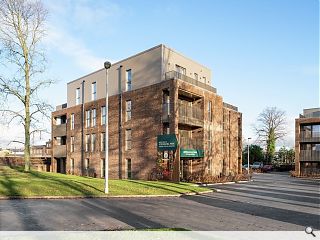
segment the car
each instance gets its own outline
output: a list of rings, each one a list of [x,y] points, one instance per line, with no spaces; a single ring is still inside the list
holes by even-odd
[[[263,163],[261,162],[254,162],[251,166],[252,169],[261,169],[263,167]]]
[[[269,172],[273,170],[273,166],[271,165],[264,165],[261,169],[262,172]]]

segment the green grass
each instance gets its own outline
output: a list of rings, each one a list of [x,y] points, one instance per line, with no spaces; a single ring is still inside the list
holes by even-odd
[[[39,172],[36,171],[24,172],[22,168],[18,168],[0,167],[0,196],[72,196],[100,196],[104,195],[104,179],[86,177],[82,177],[55,173]],[[169,182],[159,181],[126,180],[125,180],[109,180],[109,196],[126,195],[165,195],[169,194],[174,195],[193,192],[202,192],[207,190],[206,188],[202,188],[188,183],[180,183],[178,184]]]

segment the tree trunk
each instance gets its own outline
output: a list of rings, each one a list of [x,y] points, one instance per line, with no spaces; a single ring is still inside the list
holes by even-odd
[[[26,86],[25,105],[25,147],[24,151],[25,167],[25,171],[29,172],[30,170],[30,125],[31,121],[30,114],[30,78],[29,65],[27,60],[26,60],[25,65],[25,82]],[[24,49],[25,57],[26,58],[24,59],[28,59],[28,53],[26,49]]]

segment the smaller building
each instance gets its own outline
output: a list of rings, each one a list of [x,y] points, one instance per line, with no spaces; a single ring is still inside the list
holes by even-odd
[[[296,174],[300,176],[309,175],[316,175],[320,174],[320,108],[312,108],[310,109],[304,109],[302,114],[300,114],[299,118],[295,120],[295,168]]]
[[[37,169],[39,171],[43,171],[50,172],[51,164],[51,153],[52,151],[51,140],[50,140],[43,145],[34,145],[30,147],[31,165],[32,163],[33,168]]]

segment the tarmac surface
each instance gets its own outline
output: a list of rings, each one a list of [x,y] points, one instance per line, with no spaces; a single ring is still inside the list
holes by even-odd
[[[76,230],[108,230],[158,228],[183,228],[191,230],[209,230],[213,231],[244,230],[266,230],[299,231],[304,230],[306,226],[311,226],[316,230],[320,230],[320,181],[290,178],[288,173],[269,173],[265,174],[254,174],[253,181],[249,183],[218,185],[208,187],[219,191],[200,195],[178,197],[105,199],[105,198],[37,200],[32,199],[26,200],[0,200],[0,230],[13,231],[27,231],[32,230],[37,231]]]

